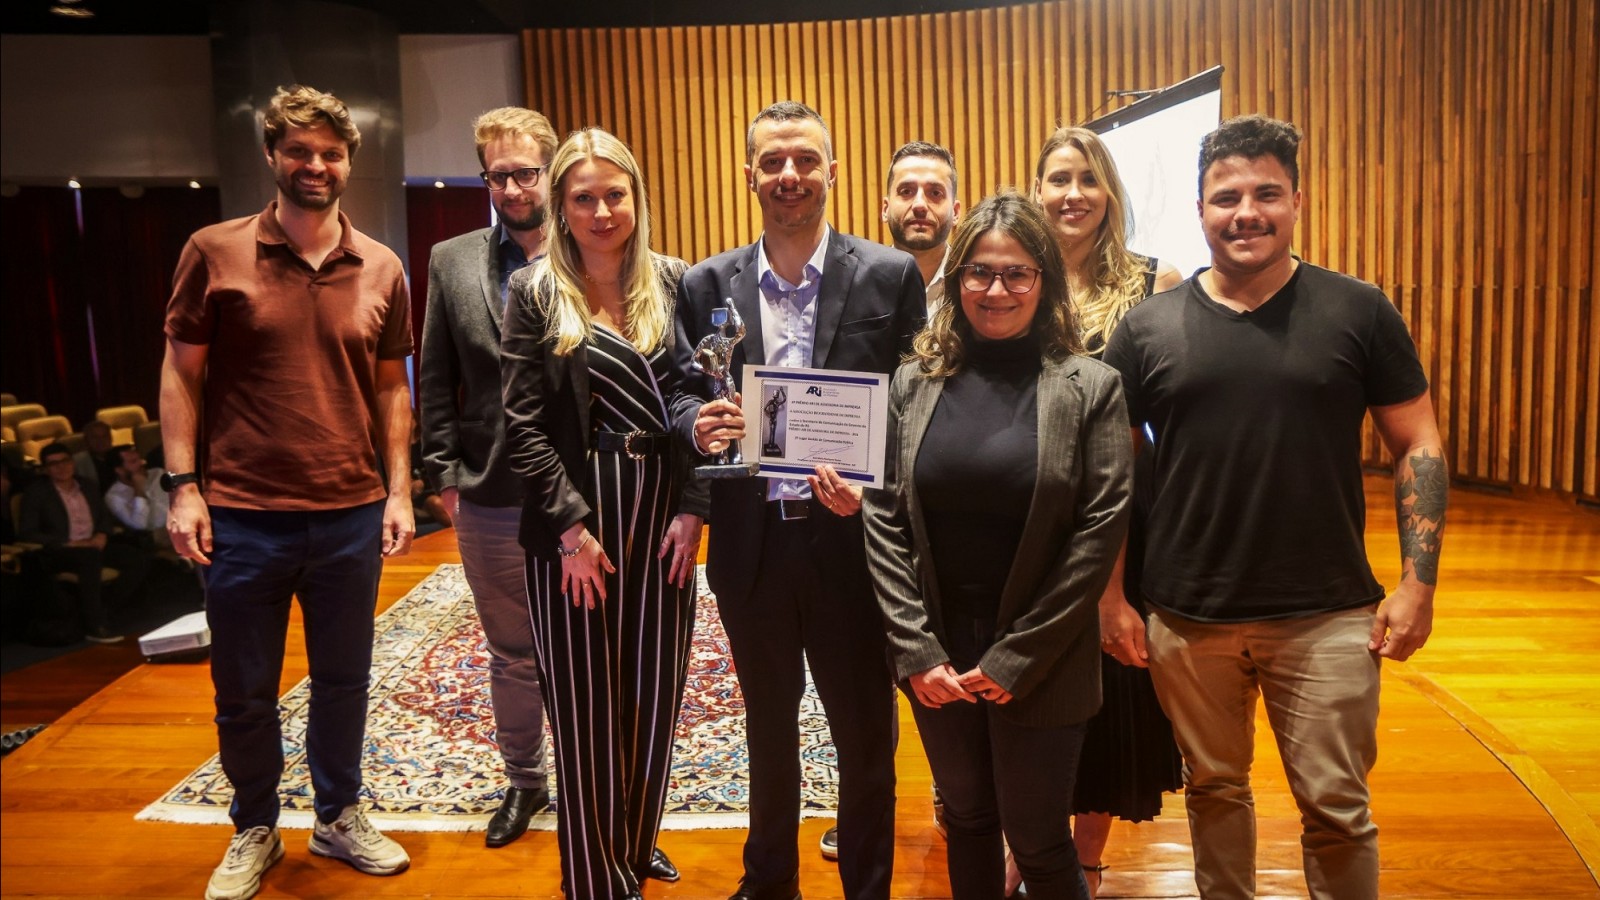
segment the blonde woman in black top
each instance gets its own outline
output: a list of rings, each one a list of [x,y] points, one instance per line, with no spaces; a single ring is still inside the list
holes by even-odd
[[[1140,498],[1148,495],[1147,456],[1135,468],[1135,502],[1126,563],[1100,600],[1104,706],[1088,724],[1074,802],[1073,834],[1092,892],[1098,892],[1104,868],[1102,857],[1114,816],[1134,823],[1160,814],[1163,793],[1181,787],[1181,758],[1150,681],[1144,649],[1143,605],[1138,596],[1138,572],[1142,554]],[[1058,128],[1039,152],[1033,195],[1050,219],[1063,256],[1069,290],[1085,352],[1098,356],[1127,311],[1151,294],[1173,288],[1183,280],[1176,268],[1131,251],[1126,244],[1132,221],[1126,191],[1107,148],[1094,131],[1080,127]]]

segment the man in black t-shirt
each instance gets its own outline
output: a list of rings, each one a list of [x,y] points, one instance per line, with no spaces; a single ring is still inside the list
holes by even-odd
[[[1147,636],[1133,630],[1102,635],[1106,651],[1127,664],[1148,665],[1185,757],[1186,795],[1201,897],[1248,898],[1255,892],[1254,809],[1249,780],[1256,698],[1264,700],[1302,819],[1305,875],[1311,897],[1353,900],[1378,897],[1377,829],[1370,819],[1367,776],[1375,760],[1380,660],[1406,660],[1429,635],[1448,481],[1426,379],[1402,317],[1375,286],[1298,260],[1289,253],[1300,208],[1297,162],[1299,131],[1288,123],[1252,115],[1226,121],[1202,141],[1200,214],[1213,266],[1131,310],[1107,347],[1104,360],[1121,371],[1134,434],[1147,426],[1154,435],[1154,497],[1141,590],[1153,611]],[[1387,597],[1366,560],[1363,539],[1365,510],[1360,467],[1362,420],[1369,413],[1393,457],[1402,561],[1401,583]]]

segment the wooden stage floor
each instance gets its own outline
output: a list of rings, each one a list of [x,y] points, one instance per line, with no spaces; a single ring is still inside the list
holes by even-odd
[[[1374,808],[1382,833],[1382,893],[1385,898],[1600,898],[1600,664],[1600,515],[1549,499],[1516,499],[1457,490],[1450,511],[1436,626],[1431,643],[1410,663],[1386,665]],[[136,822],[133,815],[215,751],[210,684],[204,664],[136,665],[128,647],[96,648],[4,677],[4,728],[54,719],[77,689],[132,666],[130,671],[72,708],[0,766],[0,896],[198,898],[229,837],[229,828]],[[285,832],[290,855],[266,877],[260,897],[558,897],[555,834],[535,832],[504,850],[486,850],[480,834],[398,834],[413,856],[412,870],[393,878],[372,878],[305,852],[305,832]],[[1102,897],[1182,898],[1196,895],[1181,797],[1171,796],[1161,819],[1136,827],[1117,823]],[[948,898],[943,842],[932,828],[927,768],[913,721],[903,708],[895,898]],[[1261,896],[1301,897],[1297,819],[1265,721],[1259,727],[1257,784]],[[723,898],[736,885],[742,830],[666,831],[659,842],[685,874],[677,885],[646,884],[648,898]],[[457,561],[452,531],[423,538],[412,555],[386,566],[379,605],[390,604],[439,564]],[[1396,544],[1388,486],[1369,480],[1369,551],[1385,584],[1396,579]],[[811,819],[802,827],[802,891],[813,900],[842,896],[834,868],[814,851],[825,823]],[[298,631],[294,631],[284,678],[287,687],[306,674]]]

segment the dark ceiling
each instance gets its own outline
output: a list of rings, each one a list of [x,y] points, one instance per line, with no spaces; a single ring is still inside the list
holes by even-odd
[[[544,0],[336,0],[345,5],[381,11],[394,19],[401,34],[468,34],[513,33],[525,28],[605,27],[728,24],[845,19],[935,12],[1006,5],[992,0],[808,0],[804,3],[757,0],[619,0],[609,3],[558,2]],[[8,34],[107,35],[203,35],[209,31],[209,7],[224,0],[5,0],[0,15],[0,32]],[[93,17],[63,16],[52,9],[92,11]],[[312,7],[314,2],[291,0]]]

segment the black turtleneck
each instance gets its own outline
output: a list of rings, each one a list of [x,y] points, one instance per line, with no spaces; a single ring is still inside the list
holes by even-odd
[[[993,619],[1026,521],[1037,474],[1037,384],[1042,365],[1037,339],[1032,334],[1001,341],[966,340],[967,356],[959,373],[948,378],[922,441],[915,466],[915,484],[923,506],[943,610],[982,620]]]

